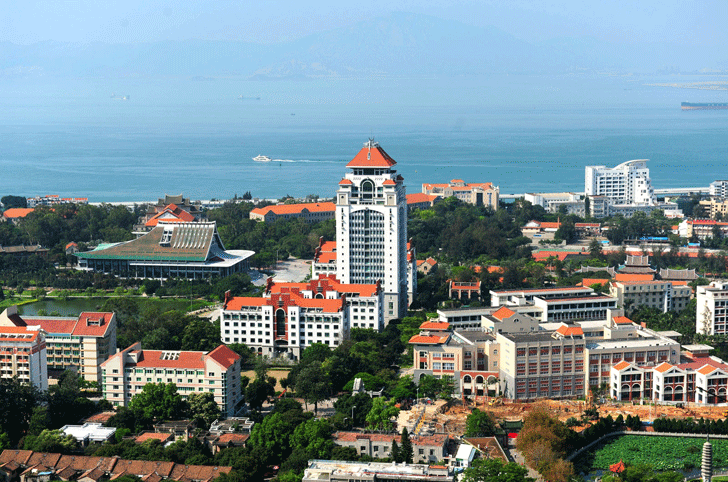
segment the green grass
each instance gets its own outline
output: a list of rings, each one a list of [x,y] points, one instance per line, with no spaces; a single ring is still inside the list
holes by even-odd
[[[582,455],[574,461],[579,471],[589,472],[600,469],[607,471],[610,465],[622,460],[626,463],[637,464],[647,464],[657,471],[678,470],[700,467],[702,447],[705,442],[705,438],[671,437],[653,437],[628,435],[608,439],[595,450]],[[728,440],[720,439],[712,439],[714,468],[728,467]]]

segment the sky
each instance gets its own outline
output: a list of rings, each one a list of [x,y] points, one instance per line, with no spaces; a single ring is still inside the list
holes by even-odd
[[[321,0],[314,2],[295,0],[214,1],[208,0],[136,0],[118,1],[78,0],[72,1],[0,0],[0,40],[20,44],[30,44],[43,41],[129,43],[195,39],[233,40],[264,43],[283,42],[396,11],[424,14],[481,27],[494,26],[524,41],[536,43],[563,37],[592,38],[617,43],[665,42],[691,46],[724,44],[728,38],[724,28],[728,19],[728,2],[724,0],[689,1],[669,0],[611,1],[595,0],[497,0],[365,0],[354,2],[335,0]]]

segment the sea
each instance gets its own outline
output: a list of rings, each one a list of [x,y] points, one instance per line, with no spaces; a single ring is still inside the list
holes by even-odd
[[[332,197],[349,161],[371,137],[397,161],[396,169],[403,175],[408,192],[420,192],[422,182],[446,182],[456,177],[469,182],[493,182],[504,193],[583,191],[585,165],[614,166],[630,159],[647,159],[654,188],[703,187],[717,179],[728,179],[728,111],[681,111],[679,102],[727,102],[728,92],[656,86],[713,80],[706,75],[650,75],[576,72],[562,75],[500,74],[438,78],[313,79],[257,81],[234,78],[65,78],[0,76],[0,193],[27,196],[55,194],[65,197],[88,197],[90,202],[150,202],[166,194],[182,194],[193,199],[228,199],[248,192],[258,198],[302,197],[310,194]],[[253,163],[252,158],[262,154],[275,160],[269,163]]]

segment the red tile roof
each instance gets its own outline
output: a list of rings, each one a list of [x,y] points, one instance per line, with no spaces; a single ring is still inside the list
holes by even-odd
[[[396,186],[397,183],[393,180],[392,179],[388,179],[381,183],[385,186]]]
[[[614,279],[616,281],[625,281],[629,282],[636,281],[649,281],[654,280],[654,274],[629,274],[616,272]]]
[[[337,253],[335,252],[321,252],[323,253],[319,254],[316,260],[319,263],[330,263],[336,260],[337,258]]]
[[[583,335],[583,331],[581,327],[577,326],[573,326],[561,325],[556,331],[560,334],[564,336],[568,336]]]
[[[630,365],[631,364],[625,361],[621,361],[612,367],[619,371],[621,371],[629,367]]]
[[[514,315],[516,313],[505,306],[502,306],[502,307],[492,314],[492,316],[501,321]]]
[[[428,330],[445,331],[449,329],[450,325],[448,322],[438,322],[428,321],[421,324],[419,328],[421,330]]]
[[[134,365],[138,367],[157,367],[174,368],[197,369],[205,369],[204,352],[192,352],[186,351],[178,352],[179,356],[176,360],[172,359],[162,359],[166,351],[156,350],[141,350],[139,357],[139,361]]]
[[[603,285],[609,283],[610,279],[608,279],[583,278],[581,285],[585,287],[589,287],[596,284],[599,285]]]
[[[251,434],[231,433],[226,433],[219,436],[219,438],[215,441],[215,445],[226,445],[230,444],[235,445],[243,445],[247,441]]]
[[[440,336],[432,335],[428,336],[422,335],[415,335],[409,339],[409,343],[414,344],[438,344],[445,343],[449,336]]]
[[[363,167],[381,167],[388,168],[397,164],[381,147],[374,143],[372,143],[370,148],[365,145],[359,152],[347,165],[346,168]]]
[[[88,336],[101,337],[105,336],[110,329],[111,324],[111,320],[114,314],[109,312],[85,312],[80,315],[78,319],[58,319],[36,318],[32,316],[22,318],[28,326],[40,326],[42,329],[50,334],[64,334],[76,336]]]
[[[294,214],[300,214],[306,211],[310,213],[331,212],[335,212],[336,206],[333,202],[322,202],[318,203],[310,203],[288,204],[275,205],[252,209],[251,212],[252,213],[264,216],[271,212],[277,215]]]
[[[634,321],[625,316],[613,316],[612,318],[615,323],[618,324],[632,324],[633,322]]]
[[[353,185],[353,182],[351,180],[347,179],[342,179],[339,183],[339,185]]]
[[[27,342],[35,342],[40,332],[38,331],[30,331],[25,327],[17,327],[13,326],[11,327],[0,327],[0,341],[11,342],[16,342],[20,341]]]
[[[710,365],[706,365],[704,366],[698,370],[699,373],[704,375],[708,375],[713,372],[719,369],[718,367]]]
[[[193,222],[195,219],[193,215],[174,204],[170,204],[156,214],[145,223],[145,226],[156,226],[160,221],[169,222]]]
[[[435,195],[431,195],[423,193],[412,193],[406,195],[407,204],[433,203],[431,202],[439,197]]]
[[[674,367],[674,366],[666,362],[664,362],[656,366],[654,370],[660,373],[663,373],[669,370]]]
[[[34,211],[34,208],[9,208],[3,212],[3,216],[8,219],[12,219],[23,218],[29,214]]]
[[[240,355],[225,345],[220,345],[215,349],[207,355],[214,360],[226,369],[233,365],[236,361],[241,359]]]
[[[568,255],[576,255],[581,253],[577,251],[568,252],[562,251],[534,251],[531,256],[538,261],[546,261],[549,257],[554,256],[561,261],[564,261]]]
[[[157,440],[161,442],[165,442],[169,441],[174,440],[174,434],[170,433],[162,433],[146,432],[138,436],[134,441],[137,443],[143,443],[149,440]]]

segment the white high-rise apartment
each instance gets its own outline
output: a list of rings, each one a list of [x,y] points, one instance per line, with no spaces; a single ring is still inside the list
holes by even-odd
[[[728,281],[714,281],[707,285],[697,287],[696,292],[697,305],[696,314],[696,332],[700,334],[712,335],[728,333]]]
[[[610,199],[613,204],[644,205],[656,205],[656,199],[649,175],[649,170],[646,165],[647,159],[627,161],[613,168],[608,168],[604,166],[587,166],[585,173],[585,195],[590,196],[604,196]]]
[[[728,197],[728,180],[716,180],[710,184],[709,191],[710,196],[721,197],[723,198]]]
[[[384,291],[384,312],[385,322],[405,315],[407,306],[407,209],[405,188],[402,177],[391,168],[397,164],[377,143],[370,139],[363,148],[347,166],[351,170],[339,184],[336,199],[337,278],[344,284],[374,284],[380,281]]]

